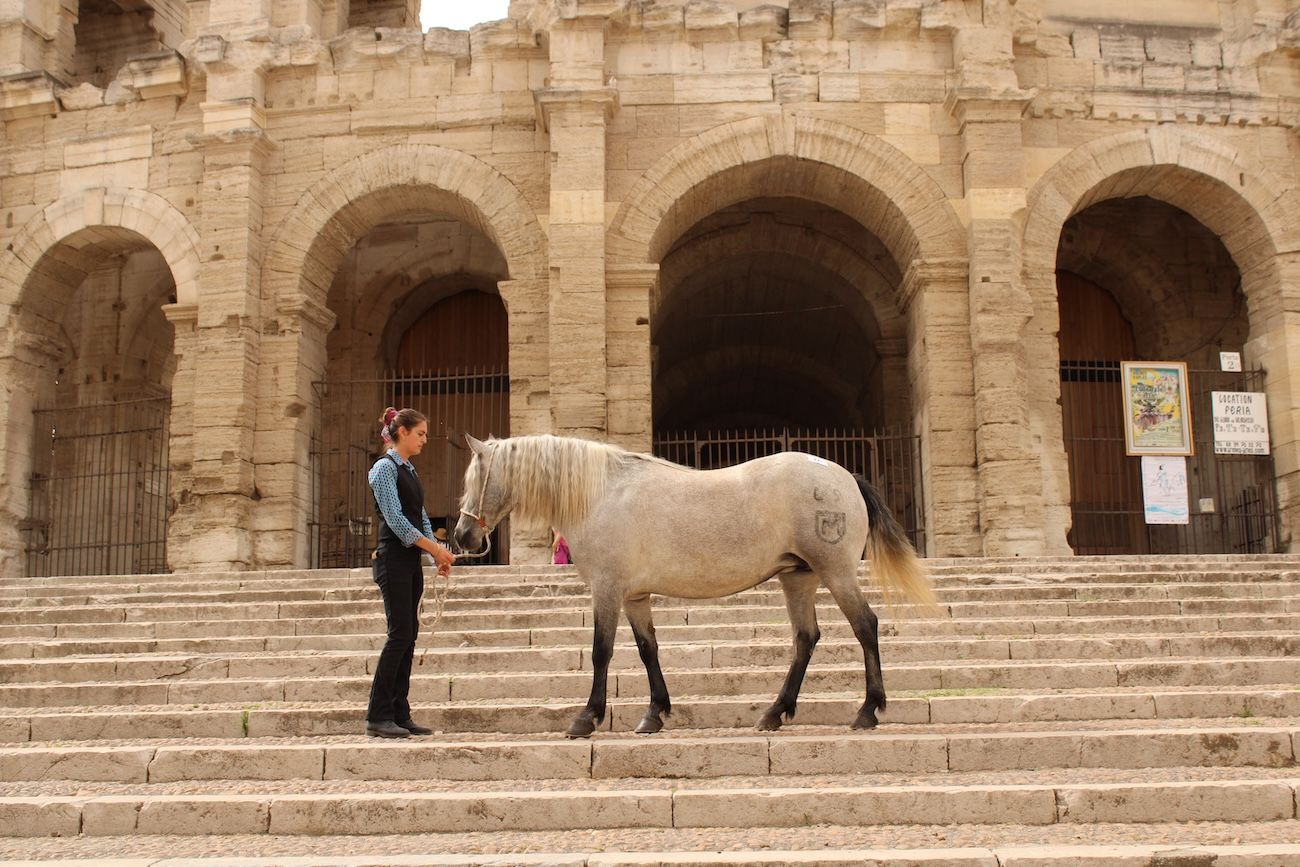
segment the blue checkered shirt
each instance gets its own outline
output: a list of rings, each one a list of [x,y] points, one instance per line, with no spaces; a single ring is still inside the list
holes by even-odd
[[[396,482],[397,470],[394,460],[406,466],[412,473],[417,475],[414,467],[409,461],[405,461],[395,450],[391,449],[387,453],[393,460],[383,456],[373,466],[368,475],[368,479],[381,513],[385,521],[406,547],[412,547],[422,534],[407,519],[402,511]],[[423,535],[432,539],[433,531],[430,519],[422,503],[421,508]]]

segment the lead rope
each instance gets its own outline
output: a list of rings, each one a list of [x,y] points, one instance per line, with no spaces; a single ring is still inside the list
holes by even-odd
[[[444,614],[445,605],[450,593],[452,582],[450,570],[443,582],[443,589],[440,595],[437,590],[438,573],[435,572],[433,589],[434,605],[434,618],[427,628],[430,635],[434,634]],[[489,477],[496,454],[494,446],[483,480],[478,501],[478,508],[481,509]],[[458,554],[457,559],[463,557],[476,559],[487,556],[491,550],[491,535],[485,535],[486,546],[482,552]],[[478,521],[481,527],[486,527],[485,519],[461,509],[461,513]],[[418,619],[423,619],[425,599],[422,595],[417,614]],[[421,652],[417,664],[422,666],[430,647],[426,646]]]

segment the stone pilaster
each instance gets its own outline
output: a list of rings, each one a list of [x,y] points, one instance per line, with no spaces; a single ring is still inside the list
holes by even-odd
[[[43,398],[47,400],[54,378],[51,368],[62,359],[62,350],[56,342],[37,333],[20,331],[11,324],[19,318],[12,313],[10,331],[0,349],[0,422],[0,578],[19,577],[26,574],[27,533],[31,514],[31,478],[33,470],[35,423],[34,412]]]
[[[168,461],[169,469],[169,510],[173,516],[193,491],[194,430],[196,378],[196,365],[200,347],[198,340],[198,306],[194,304],[170,304],[163,307],[163,313],[174,328],[173,352],[176,357],[176,369],[172,380],[171,411],[169,424]],[[190,562],[193,558],[189,547],[193,537],[187,532],[182,532],[185,522],[168,519],[168,568],[177,569],[177,564]]]
[[[1025,351],[1022,330],[1032,315],[1031,299],[1021,283],[1019,219],[1027,204],[1021,117],[1033,93],[1018,91],[1011,63],[1010,30],[1005,28],[975,27],[959,32],[957,39],[960,84],[948,94],[947,107],[959,123],[963,152],[963,179],[970,216],[968,242],[970,257],[970,331],[973,351],[976,435],[984,554],[991,556],[1037,555],[1047,553],[1043,527],[1042,479],[1030,429]]]
[[[975,461],[975,414],[969,315],[967,266],[964,260],[917,260],[906,270],[901,291],[902,306],[909,323],[908,372],[913,403],[913,430],[921,439],[921,477],[925,507],[926,553],[931,556],[975,556],[981,553],[978,492]]]
[[[651,370],[650,324],[659,271],[659,265],[612,266],[606,270],[607,294],[606,319],[608,375],[608,441],[633,451],[650,452],[652,447]]]
[[[553,431],[562,434],[602,439],[608,434],[606,329],[605,208],[606,122],[616,103],[613,89],[576,87],[543,91],[537,98],[549,132],[551,147],[550,194],[550,322],[550,396]]]
[[[199,215],[202,269],[199,278],[200,298],[194,336],[195,341],[192,484],[188,492],[179,492],[173,536],[188,536],[186,561],[177,560],[177,567],[192,570],[246,568],[253,563],[251,504],[260,497],[254,479],[254,439],[261,324],[260,297],[263,173],[272,145],[260,130],[246,128],[228,132],[195,136],[192,142],[204,160],[203,189]]]

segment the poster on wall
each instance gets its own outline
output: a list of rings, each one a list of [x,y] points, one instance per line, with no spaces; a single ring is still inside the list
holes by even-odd
[[[1211,392],[1214,430],[1214,454],[1239,455],[1266,455],[1270,454],[1266,399],[1265,393],[1247,392],[1216,392]]]
[[[1193,455],[1193,447],[1186,364],[1182,362],[1148,361],[1123,361],[1122,368],[1126,451],[1127,455]]]
[[[1142,472],[1145,524],[1189,524],[1189,499],[1185,457],[1153,456],[1142,456]]]

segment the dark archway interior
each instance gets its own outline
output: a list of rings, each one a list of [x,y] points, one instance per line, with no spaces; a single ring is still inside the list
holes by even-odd
[[[899,271],[881,242],[845,214],[819,204],[792,198],[757,199],[720,210],[692,227],[671,247],[661,266],[661,294],[653,322],[654,371],[653,408],[656,431],[832,427],[872,429],[905,422],[907,414],[893,415],[906,405],[903,354],[905,350],[901,320],[893,306]]]

